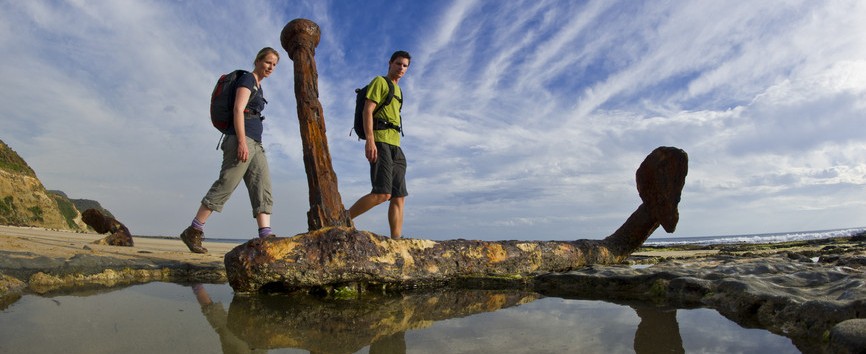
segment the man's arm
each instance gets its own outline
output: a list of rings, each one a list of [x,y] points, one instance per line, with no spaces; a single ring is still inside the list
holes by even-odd
[[[367,99],[364,107],[363,114],[364,129],[366,137],[365,151],[365,155],[370,163],[375,163],[377,159],[377,149],[375,145],[373,117],[373,113],[376,107],[376,102],[369,99]]]

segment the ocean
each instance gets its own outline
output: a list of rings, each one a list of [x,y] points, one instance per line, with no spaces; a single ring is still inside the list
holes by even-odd
[[[730,244],[749,244],[776,243],[796,241],[803,241],[852,236],[866,231],[866,227],[811,231],[782,232],[778,233],[752,234],[721,236],[683,237],[651,237],[643,244],[647,246],[693,245]]]
[[[650,246],[702,245],[723,244],[750,244],[777,243],[795,241],[803,241],[852,236],[866,231],[866,227],[825,230],[809,231],[782,232],[776,233],[754,234],[711,236],[688,237],[657,237],[651,236],[643,245]],[[210,238],[206,241],[214,242],[240,244],[249,241],[249,239],[230,239]]]

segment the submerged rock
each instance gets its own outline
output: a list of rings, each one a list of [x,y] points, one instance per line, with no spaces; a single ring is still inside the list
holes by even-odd
[[[866,352],[866,319],[853,319],[844,321],[835,326],[830,333],[829,344],[830,349],[833,353],[844,354],[849,354],[862,353]]]
[[[27,285],[27,284],[16,278],[0,273],[0,310],[5,309],[10,304],[15,302],[20,297]]]
[[[621,266],[594,266],[562,274],[547,274],[535,278],[534,289],[544,295],[585,298],[652,301],[657,303],[681,307],[706,307],[715,309],[728,318],[746,327],[760,327],[792,339],[799,349],[805,352],[824,352],[823,338],[832,330],[840,333],[836,336],[855,339],[837,339],[845,343],[866,339],[861,332],[853,331],[846,325],[838,330],[833,329],[847,320],[866,317],[866,282],[862,266],[849,260],[861,258],[857,253],[839,255],[834,263],[807,263],[783,253],[759,257],[717,256],[691,260],[678,260],[666,261],[643,269]]]

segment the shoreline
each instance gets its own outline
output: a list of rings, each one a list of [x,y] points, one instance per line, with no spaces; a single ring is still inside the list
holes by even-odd
[[[221,283],[227,282],[223,256],[241,243],[226,240],[206,240],[202,243],[210,251],[206,254],[191,253],[178,237],[160,236],[133,236],[135,247],[124,247],[93,244],[105,236],[101,234],[55,230],[34,227],[0,226],[0,277],[0,297],[19,295],[26,292],[45,294],[56,291],[81,287],[110,287],[157,281],[184,283],[192,282]],[[822,248],[849,245],[851,236],[827,239],[760,244],[743,244],[643,246],[625,261],[625,265],[648,265],[670,260],[698,259],[723,255],[742,257],[760,257],[783,252],[797,252],[803,254],[819,254]]]
[[[866,341],[866,319],[862,315],[866,306],[866,289],[862,281],[866,267],[866,238],[863,233],[853,236],[815,240],[760,244],[681,245],[673,246],[643,246],[620,265],[593,265],[562,273],[535,274],[530,277],[465,279],[468,286],[525,289],[547,296],[615,301],[639,301],[677,308],[703,307],[717,310],[724,316],[742,325],[757,326],[791,338],[798,348],[807,352],[837,351],[841,348],[856,348]],[[105,236],[95,233],[78,233],[26,227],[0,226],[0,310],[7,308],[25,294],[44,296],[85,290],[108,289],[156,281],[182,284],[227,282],[223,256],[236,247],[236,243],[205,241],[209,254],[191,254],[179,238],[134,237],[135,248],[92,244]]]
[[[113,287],[155,281],[221,283],[226,281],[223,256],[237,244],[205,241],[204,245],[210,250],[208,254],[196,254],[189,251],[179,238],[133,237],[135,247],[124,247],[93,244],[106,236],[101,234],[54,230],[31,227],[0,226],[0,298],[19,296],[26,292],[45,294],[60,290],[87,287]]]

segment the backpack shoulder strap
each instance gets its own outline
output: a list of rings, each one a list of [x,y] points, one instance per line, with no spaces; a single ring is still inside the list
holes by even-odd
[[[261,90],[260,84],[255,83],[252,89],[250,89],[250,93],[247,104],[245,108],[245,112],[249,111],[253,111],[249,108],[255,96],[260,96],[266,105],[269,102],[265,99]],[[234,91],[239,87],[239,81],[241,76],[248,74],[253,74],[249,71],[241,69],[237,71],[241,72],[238,77],[234,84]],[[260,114],[262,112],[255,112],[256,114]]]
[[[390,104],[395,97],[395,90],[393,82],[385,76],[382,77],[388,85],[388,94],[381,104],[377,105],[377,106],[373,113],[374,119],[376,114]],[[390,123],[384,121],[380,119],[381,122],[386,123],[388,127],[396,130],[403,135],[402,126],[402,117],[400,117],[400,125],[396,126]],[[397,97],[398,102],[402,103],[399,110],[402,111],[402,104],[403,100],[401,97]]]
[[[381,104],[377,105],[377,106],[373,113],[374,116],[386,106],[390,104],[394,97],[394,87],[393,82],[390,81],[387,77],[383,76],[382,77],[386,82],[388,85],[389,89],[388,94]]]

